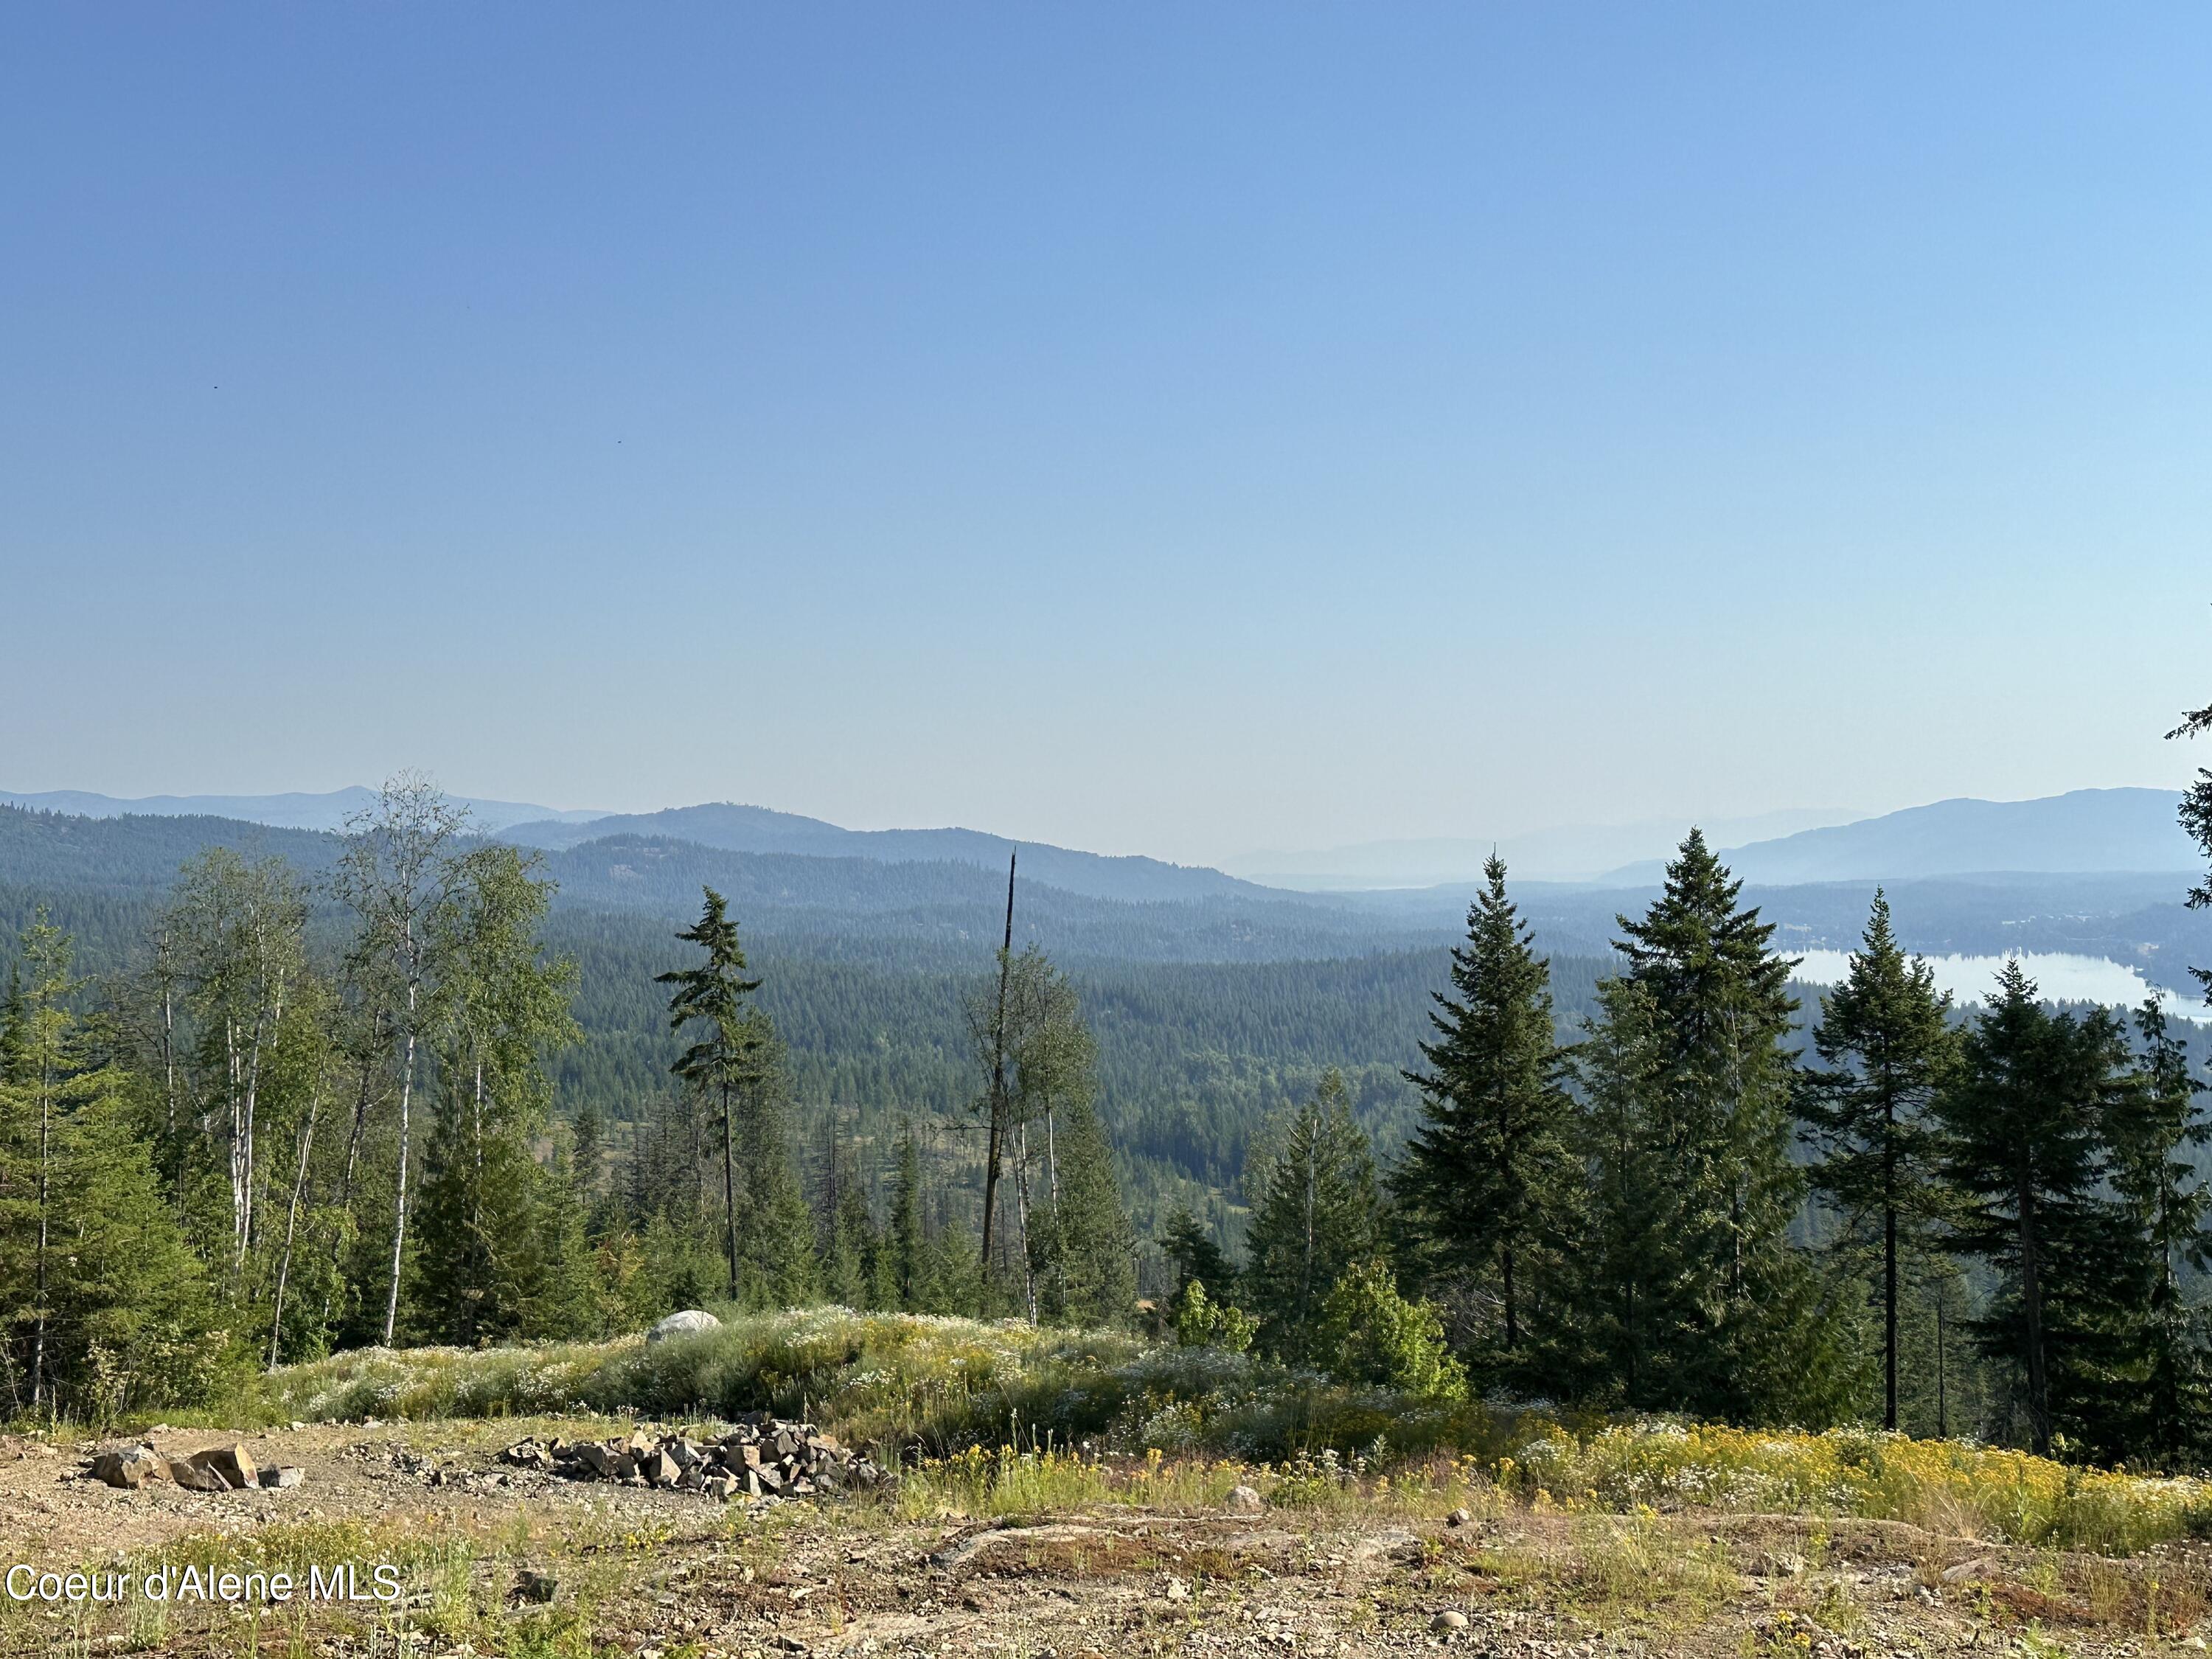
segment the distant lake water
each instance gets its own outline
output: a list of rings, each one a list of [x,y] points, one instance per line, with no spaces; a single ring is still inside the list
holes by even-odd
[[[2101,957],[2070,954],[2021,952],[2020,959],[2045,1000],[2056,1002],[2087,1002],[2126,1008],[2139,1006],[2152,989],[2139,971],[2130,965]],[[1950,955],[1928,957],[1938,990],[1949,992],[1958,1003],[1987,1003],[1992,993],[1996,975],[2006,957]],[[1833,950],[1806,950],[1794,977],[1814,984],[1830,985],[1841,981],[1848,971],[1849,953]],[[2201,1000],[2160,988],[2157,994],[2169,1015],[2200,1021],[2211,1012]]]

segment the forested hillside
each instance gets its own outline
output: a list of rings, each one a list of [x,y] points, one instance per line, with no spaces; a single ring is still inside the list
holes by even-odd
[[[226,1364],[404,1338],[471,1342],[614,1329],[709,1295],[761,1306],[818,1300],[1079,1323],[1127,1318],[1149,1280],[1187,1343],[1237,1347],[1421,1395],[1491,1387],[1749,1421],[1927,1420],[1954,1411],[2029,1444],[2142,1448],[2170,1465],[2212,1443],[2212,1385],[2188,1309],[2206,1230],[2197,1054],[2154,999],[2131,1015],[2051,1007],[2017,959],[1965,1014],[1907,953],[1887,898],[1842,883],[1758,904],[1693,830],[1650,896],[1536,888],[1524,915],[1494,859],[1455,938],[1418,908],[1448,897],[1109,899],[1018,881],[975,864],[741,852],[619,834],[545,854],[485,837],[424,779],[403,775],[339,837],[200,820],[0,816],[0,916],[17,936],[1,1033],[0,1179],[28,1194],[26,1297],[8,1354],[19,1408],[84,1410],[111,1376],[147,1398],[190,1398]],[[2008,943],[2078,943],[2148,892],[2112,879],[2087,918],[2048,883],[1899,884],[1932,933],[2010,910]],[[1825,995],[1791,984],[1792,944],[1826,940],[1866,906],[1844,981]],[[1974,1354],[1954,1358],[1942,1332],[1973,1331]]]

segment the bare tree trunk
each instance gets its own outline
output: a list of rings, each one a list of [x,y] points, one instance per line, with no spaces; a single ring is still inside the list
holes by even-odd
[[[288,1208],[285,1231],[273,1301],[272,1329],[269,1368],[272,1372],[278,1365],[283,1320],[297,1223],[308,1166],[320,1095],[319,1088],[311,1093],[308,1113],[301,1131],[298,1160]]]
[[[417,1037],[413,1027],[416,996],[413,986],[409,987],[410,1027],[406,1040],[398,1118],[398,1143],[395,1220],[386,1310],[383,1327],[382,1343],[388,1347],[393,1340],[405,1234],[410,1125],[411,1094]]]
[[[1047,1168],[1049,1200],[1056,1209],[1060,1195],[1057,1182],[1054,1108],[1048,1103],[1045,1119],[1047,1146]]]
[[[728,1269],[728,1295],[733,1304],[738,1297],[738,1266],[734,1204],[734,1158],[731,1090],[726,1078],[721,1089],[726,1243]]]
[[[173,1137],[177,1121],[178,1096],[174,1044],[174,992],[173,971],[168,960],[169,945],[166,937],[156,943],[156,972],[161,989],[162,1036],[161,1039],[167,1133]]]
[[[1015,876],[1018,849],[1010,853],[1005,931],[1002,948],[995,1022],[980,1263],[987,1282],[991,1270],[991,1256],[1003,1136],[1007,1112],[1005,1065],[1006,1001],[1010,970]]]
[[[234,1144],[234,1175],[236,1237],[234,1275],[242,1274],[252,1241],[254,1223],[255,1146],[259,1075],[264,1052],[282,1018],[285,987],[279,975],[272,1004],[265,1017],[257,1010],[249,1050],[241,1110]]]
[[[1029,1194],[1026,1124],[1018,1125],[1016,1156],[1016,1197],[1018,1226],[1018,1236],[1025,1301],[1030,1323],[1036,1324],[1037,1317],[1037,1296],[1029,1228]]]
[[[32,1402],[33,1412],[46,1404],[46,1357],[48,1322],[47,1301],[51,1182],[51,1138],[52,1072],[51,1054],[42,1055],[40,1090],[40,1152],[35,1287],[37,1306],[32,1370]]]

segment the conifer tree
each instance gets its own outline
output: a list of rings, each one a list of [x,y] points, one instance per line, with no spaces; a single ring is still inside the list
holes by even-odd
[[[728,1297],[734,1302],[739,1298],[738,1227],[735,1175],[735,1097],[756,1073],[761,1030],[746,1002],[762,981],[744,977],[745,959],[723,896],[706,887],[701,921],[676,937],[708,952],[704,963],[659,975],[656,981],[677,987],[669,1005],[671,1030],[697,1027],[699,1038],[672,1064],[671,1070],[689,1085],[717,1099],[720,1115]]]
[[[0,1365],[13,1411],[50,1419],[67,1414],[104,1424],[130,1407],[188,1402],[206,1394],[221,1364],[223,1343],[201,1268],[166,1200],[135,1121],[120,1071],[90,1045],[75,1010],[71,942],[41,917],[24,933],[0,1030],[0,1315],[5,1321]]]
[[[476,848],[459,861],[447,902],[432,917],[437,957],[444,965],[428,1033],[437,1054],[435,1108],[417,1219],[422,1254],[412,1304],[423,1335],[460,1344],[541,1334],[532,1328],[532,1310],[544,1307],[546,1206],[564,1204],[570,1194],[536,1160],[535,1149],[549,1122],[552,1091],[544,1057],[577,1035],[568,1008],[575,975],[573,963],[544,958],[538,939],[553,885],[535,872],[538,858],[501,843]]]
[[[820,1293],[813,1218],[800,1178],[790,1136],[787,1060],[783,1046],[767,1015],[757,1010],[746,1011],[745,1065],[735,1097],[738,1114],[736,1150],[746,1177],[737,1193],[736,1224],[748,1306],[773,1308],[805,1305]]]
[[[1567,1060],[1556,1038],[1548,969],[1506,896],[1504,864],[1494,854],[1486,864],[1486,887],[1468,911],[1466,943],[1452,951],[1452,994],[1437,993],[1430,1018],[1437,1036],[1421,1046],[1428,1069],[1406,1074],[1422,1092],[1424,1121],[1393,1183],[1419,1282],[1434,1289],[1455,1281],[1498,1306],[1494,1357],[1509,1362],[1519,1356],[1531,1290],[1543,1259],[1556,1250],[1567,1207],[1581,1187],[1573,1146],[1575,1105],[1562,1082]]]
[[[1057,1171],[1053,1196],[1040,1206],[1030,1231],[1041,1317],[1054,1323],[1095,1327],[1127,1322],[1136,1302],[1135,1238],[1120,1190],[1105,1133],[1086,1097],[1077,1094],[1065,1106],[1057,1133]]]
[[[1324,1074],[1314,1095],[1294,1109],[1284,1131],[1279,1148],[1260,1176],[1261,1192],[1247,1235],[1249,1262],[1243,1279],[1249,1310],[1261,1320],[1261,1344],[1289,1364],[1308,1364],[1316,1357],[1316,1328],[1322,1304],[1335,1284],[1354,1263],[1375,1256],[1379,1242],[1380,1211],[1372,1155],[1366,1134],[1352,1117],[1349,1094],[1340,1073],[1333,1068]]]
[[[2118,1025],[2100,1009],[2081,1018],[2047,1011],[2017,957],[2000,969],[1995,998],[1966,1032],[1959,1070],[1936,1104],[1943,1131],[1942,1175],[1956,1197],[1952,1249],[1990,1267],[2000,1279],[1996,1298],[1972,1328],[1985,1354],[2011,1369],[2019,1426],[2032,1449],[2047,1455],[2058,1432],[2099,1443],[2121,1347],[2115,1317],[2146,1299],[2142,1261],[2126,1247],[2116,1211],[2101,1190],[2111,1167],[2108,1117],[2125,1104],[2128,1060]]]
[[[1180,1297],[1192,1280],[1200,1281],[1215,1302],[1233,1304],[1238,1292],[1238,1269],[1187,1205],[1179,1205],[1171,1215],[1158,1243],[1176,1272],[1176,1297]]]
[[[1788,1236],[1804,1195],[1804,1176],[1790,1158],[1795,1069],[1787,1044],[1796,1005],[1785,988],[1791,963],[1771,951],[1771,926],[1737,903],[1741,888],[1693,829],[1667,869],[1664,890],[1641,920],[1620,917],[1629,994],[1608,997],[1603,1018],[1629,1017],[1633,1029],[1594,1033],[1598,1142],[1612,1141],[1623,1167],[1601,1174],[1600,1200],[1633,1206],[1593,1221],[1616,1249],[1583,1253],[1582,1261],[1631,1275],[1632,1297],[1618,1284],[1588,1286],[1589,1305],[1613,1310],[1607,1320],[1628,1404],[1749,1422],[1826,1422],[1848,1414],[1857,1382],[1851,1315],[1836,1286],[1817,1276]]]
[[[902,1122],[896,1153],[888,1234],[890,1288],[895,1299],[889,1304],[904,1311],[924,1311],[932,1303],[928,1255],[923,1212],[920,1157],[912,1122]]]
[[[2130,1213],[2131,1236],[2147,1259],[2140,1275],[2147,1295],[2134,1324],[2132,1360],[2124,1395],[2124,1442],[2132,1455],[2150,1456],[2172,1471],[2198,1467],[2212,1447],[2212,1381],[2199,1319],[2185,1290],[2185,1280],[2202,1274],[2208,1267],[2207,1213],[2212,1194],[2200,1170],[2201,1153],[2212,1131],[2196,1099],[2205,1085],[2195,1075],[2187,1048],[2174,1035],[2157,996],[2147,999],[2133,1016],[2141,1046],[2134,1085],[2110,1115],[2113,1187]]]
[[[835,1109],[824,1117],[824,1146],[818,1197],[818,1256],[823,1292],[830,1302],[859,1310],[875,1307],[882,1244],[850,1146],[838,1141]]]
[[[1805,1077],[1798,1104],[1820,1155],[1811,1180],[1842,1212],[1850,1245],[1879,1258],[1884,1370],[1884,1427],[1899,1427],[1901,1269],[1931,1217],[1934,1207],[1931,1103],[1956,1054],[1946,995],[1937,994],[1928,964],[1905,957],[1894,938],[1886,896],[1877,889],[1861,950],[1852,954],[1845,977],[1828,995],[1813,1040],[1823,1066]]]

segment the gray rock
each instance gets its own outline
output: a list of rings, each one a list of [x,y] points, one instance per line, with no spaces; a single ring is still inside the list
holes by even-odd
[[[1455,1609],[1449,1609],[1438,1613],[1431,1621],[1431,1631],[1440,1634],[1466,1631],[1471,1623],[1467,1614]]]
[[[118,1489],[135,1490],[147,1480],[169,1478],[169,1464],[147,1448],[136,1448],[102,1454],[93,1461],[89,1473],[94,1478]]]
[[[655,1343],[674,1337],[688,1335],[719,1328],[721,1322],[715,1316],[703,1310],[690,1310],[671,1314],[654,1325],[648,1332],[646,1339],[648,1343]]]
[[[1239,1485],[1231,1490],[1224,1501],[1224,1508],[1233,1512],[1249,1513],[1260,1511],[1265,1508],[1265,1501],[1256,1489],[1248,1485]]]
[[[287,1490],[300,1485],[304,1480],[304,1469],[297,1466],[270,1466],[258,1469],[259,1484],[264,1489]]]
[[[525,1569],[519,1575],[514,1594],[519,1599],[541,1604],[550,1603],[558,1595],[559,1580],[552,1575]]]
[[[215,1474],[224,1481],[224,1490],[238,1490],[258,1485],[258,1471],[252,1455],[243,1444],[234,1443],[228,1446],[212,1448],[195,1455],[188,1460],[191,1467]]]

